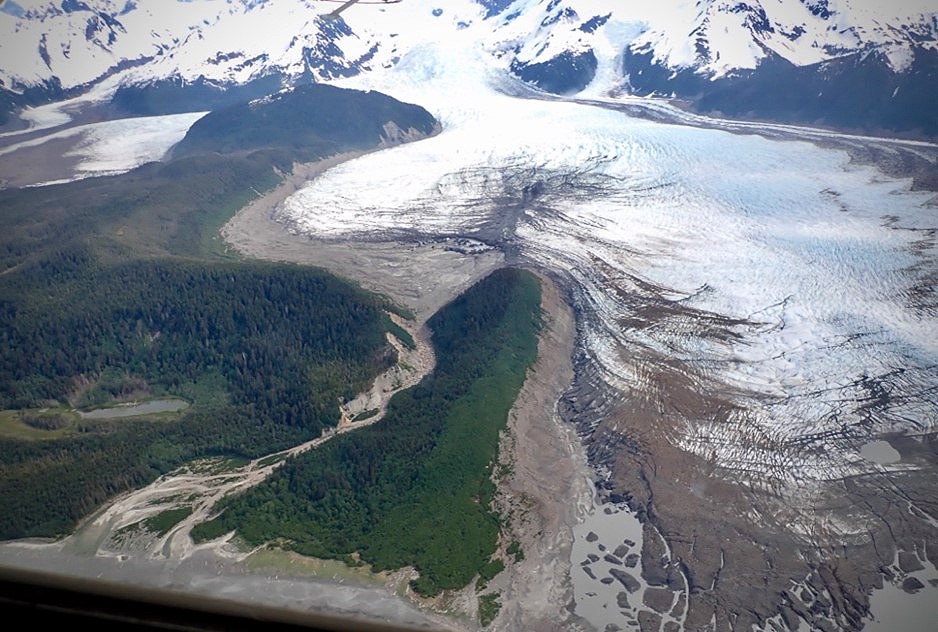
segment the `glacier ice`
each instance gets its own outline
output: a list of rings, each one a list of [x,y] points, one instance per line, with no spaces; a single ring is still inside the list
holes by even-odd
[[[859,457],[859,446],[874,435],[890,431],[935,430],[938,408],[933,393],[938,384],[938,326],[933,305],[921,297],[933,288],[936,218],[927,193],[911,190],[911,181],[886,177],[874,168],[852,163],[847,154],[805,142],[770,140],[757,135],[650,122],[592,104],[507,97],[490,61],[455,38],[446,42],[421,42],[393,69],[349,81],[352,86],[384,89],[396,97],[424,104],[445,123],[442,133],[430,139],[366,155],[333,168],[285,201],[278,216],[295,231],[330,239],[442,238],[455,235],[474,237],[513,252],[517,258],[564,275],[573,282],[584,329],[582,345],[607,384],[625,396],[650,397],[649,366],[667,361],[708,389],[721,389],[736,407],[725,419],[688,419],[670,439],[683,449],[718,463],[724,473],[748,484],[777,488],[793,481],[819,482],[882,467]]]

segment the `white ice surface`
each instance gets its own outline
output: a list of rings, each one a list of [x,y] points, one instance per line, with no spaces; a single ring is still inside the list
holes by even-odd
[[[0,138],[8,138],[63,126],[72,121],[72,116],[69,112],[69,101],[63,101],[34,107],[26,107],[18,113],[18,117],[25,123],[25,128],[0,133]]]
[[[183,138],[193,123],[207,113],[197,112],[161,116],[128,118],[76,126],[0,148],[0,156],[13,153],[20,149],[37,146],[52,140],[78,137],[76,145],[63,155],[67,157],[76,157],[79,161],[74,172],[55,182],[64,182],[99,175],[111,175],[127,171],[147,162],[160,160],[173,145]]]
[[[37,131],[60,126],[65,124],[73,119],[62,105],[61,101],[56,103],[50,104],[33,108],[27,108],[22,111],[19,116],[27,123],[28,131]]]
[[[121,119],[88,126],[83,135],[82,143],[68,154],[80,157],[81,161],[78,168],[81,172],[98,174],[123,172],[145,163],[161,159],[172,146],[183,138],[190,127],[208,112],[197,112],[161,116]]]
[[[908,181],[887,178],[873,168],[852,165],[846,154],[808,144],[644,121],[611,110],[574,103],[517,99],[499,94],[500,73],[477,45],[473,26],[440,38],[418,24],[399,29],[408,51],[393,69],[350,80],[348,85],[386,90],[396,97],[425,105],[444,122],[444,131],[436,137],[363,157],[336,167],[287,200],[279,213],[294,230],[321,237],[358,239],[410,234],[425,238],[481,230],[480,238],[509,240],[526,258],[570,276],[579,288],[580,311],[587,315],[584,343],[608,383],[625,394],[644,396],[650,387],[644,362],[667,356],[732,397],[739,410],[723,422],[696,420],[672,439],[689,452],[717,460],[724,470],[754,484],[828,480],[879,467],[859,457],[859,446],[870,436],[890,430],[935,429],[938,417],[933,391],[938,383],[938,322],[932,309],[919,304],[916,291],[933,285],[936,250],[927,232],[938,228],[929,193],[912,192]],[[649,326],[626,325],[640,303],[674,299],[697,316],[665,315]],[[720,325],[731,337],[706,334],[700,321],[707,313],[740,322]],[[892,390],[891,400],[875,407],[879,389]],[[459,2],[448,19],[457,19]]]

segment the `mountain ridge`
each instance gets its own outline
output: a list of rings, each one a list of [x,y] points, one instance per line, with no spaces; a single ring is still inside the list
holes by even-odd
[[[264,90],[247,90],[235,100],[259,96],[271,88],[318,82],[335,82],[354,75],[392,69],[408,50],[407,31],[416,22],[445,34],[472,26],[480,34],[476,43],[501,70],[549,93],[612,96],[626,94],[680,99],[701,112],[938,137],[938,119],[926,105],[938,101],[938,58],[938,9],[925,0],[903,0],[878,7],[862,0],[677,0],[653,6],[611,6],[600,0],[457,0],[441,8],[429,0],[410,0],[390,6],[357,6],[337,20],[325,19],[333,4],[315,0],[233,0],[227,3],[141,0],[79,0],[20,2],[10,0],[0,10],[0,108],[8,115],[20,108],[78,95],[93,90],[133,92],[171,84],[202,93],[201,107],[234,102],[208,93],[263,84]],[[182,100],[179,105],[135,113],[163,113],[189,107]]]

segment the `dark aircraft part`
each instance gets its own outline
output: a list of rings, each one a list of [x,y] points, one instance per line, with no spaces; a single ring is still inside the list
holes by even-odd
[[[321,1],[336,2],[343,2],[343,4],[335,10],[323,16],[327,19],[334,20],[340,17],[340,13],[355,4],[395,4],[400,2],[403,0],[323,0]]]
[[[132,586],[115,582],[0,567],[0,609],[8,621],[28,621],[30,626],[40,629],[74,629],[88,623],[95,631],[156,630],[297,632],[313,630],[333,631],[352,630],[366,632],[414,632],[415,628],[375,622],[356,618],[292,610],[225,600],[202,595]]]

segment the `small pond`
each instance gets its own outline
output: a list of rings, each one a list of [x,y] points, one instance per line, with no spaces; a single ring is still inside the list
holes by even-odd
[[[863,458],[881,465],[887,465],[900,461],[901,457],[898,451],[888,442],[884,440],[875,440],[865,444],[861,447],[860,454]]]
[[[119,404],[112,407],[95,409],[87,412],[78,412],[83,419],[102,420],[145,415],[168,412],[178,412],[189,407],[189,403],[184,400],[176,398],[162,398],[139,403],[125,404]]]

